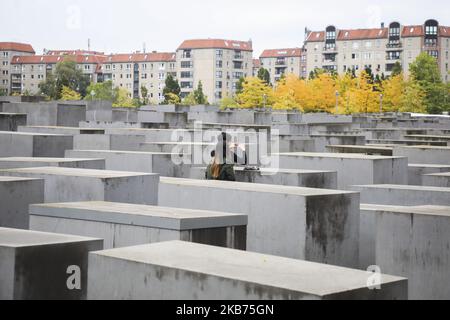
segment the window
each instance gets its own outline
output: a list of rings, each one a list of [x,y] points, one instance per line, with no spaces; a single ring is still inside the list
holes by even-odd
[[[143,73],[141,77],[143,79],[147,79],[147,74],[145,73]]]
[[[184,89],[192,89],[193,87],[193,82],[181,82],[180,85],[181,88]]]
[[[143,64],[142,67],[143,70],[146,70],[147,68],[147,64]]]
[[[126,67],[127,70],[130,70],[131,68],[131,64],[127,64]]]
[[[216,89],[222,89],[222,81],[216,81]]]
[[[220,91],[216,92],[215,93],[215,98],[218,99],[222,99],[222,92]]]
[[[165,78],[165,74],[163,73],[159,73],[158,78],[160,80],[164,80]]]
[[[217,79],[221,79],[223,76],[223,75],[222,71],[216,71],[216,77]]]
[[[161,63],[159,67],[159,70],[165,70],[165,63]]]
[[[438,33],[438,28],[437,26],[433,26],[430,25],[426,26],[426,35],[437,35]]]
[[[116,65],[114,63],[112,66],[113,71],[114,70],[116,70]]]
[[[191,72],[181,72],[180,74],[180,78],[193,78],[193,73]]]
[[[181,61],[181,68],[192,68],[193,66],[193,62],[191,61]]]
[[[9,52],[3,52],[3,57],[5,57],[5,58],[9,56]]]
[[[186,59],[190,59],[192,56],[191,50],[183,50],[182,54],[182,58]]]
[[[222,68],[223,66],[223,61],[221,60],[217,60],[216,63],[216,68]]]
[[[84,71],[85,70],[87,71],[91,69],[91,66],[89,65],[85,65],[84,67]]]
[[[8,61],[3,61],[2,65],[3,63],[3,66],[8,66]]]
[[[367,48],[371,48],[372,46],[372,42],[371,41],[367,41],[365,44],[366,49]]]
[[[216,58],[218,59],[222,59],[223,57],[223,50],[216,50]]]

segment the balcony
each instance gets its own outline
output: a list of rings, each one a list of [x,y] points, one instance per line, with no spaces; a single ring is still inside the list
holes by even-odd
[[[277,60],[275,64],[275,65],[280,66],[286,66],[286,60]]]
[[[192,59],[193,57],[193,55],[191,53],[187,54],[185,54],[185,53],[181,55],[181,59]]]
[[[388,56],[390,55],[386,56],[386,61],[395,63],[396,62],[401,60],[401,57],[399,56]]]
[[[333,47],[323,47],[323,52],[326,53],[337,53],[337,47],[335,46]]]
[[[398,42],[394,43],[388,43],[386,46],[387,49],[402,49],[403,47],[402,43],[401,42]]]
[[[233,60],[244,60],[244,56],[241,54],[236,54],[233,56]]]
[[[440,47],[439,47],[438,43],[425,43],[423,47],[423,50],[439,50]]]

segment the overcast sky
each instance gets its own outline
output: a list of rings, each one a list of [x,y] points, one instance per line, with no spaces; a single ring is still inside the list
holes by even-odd
[[[147,51],[174,51],[184,39],[195,38],[220,38],[240,40],[253,40],[255,57],[259,56],[263,49],[272,48],[298,47],[302,45],[305,27],[315,30],[322,30],[331,23],[339,28],[356,28],[377,27],[383,22],[399,21],[403,24],[421,24],[429,18],[435,18],[443,25],[450,25],[450,1],[446,0],[379,0],[375,1],[359,0],[337,0],[333,1],[315,0],[304,1],[294,0],[157,0],[0,0],[0,41],[15,41],[31,43],[37,52],[41,53],[43,49],[87,49],[88,38],[91,39],[91,49],[111,53],[141,51],[145,42]]]

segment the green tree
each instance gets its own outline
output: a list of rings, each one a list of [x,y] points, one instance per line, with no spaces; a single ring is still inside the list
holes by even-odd
[[[204,94],[203,89],[203,85],[201,81],[199,81],[198,86],[196,90],[194,90],[194,96],[195,100],[198,105],[205,105],[209,104],[207,96]]]
[[[182,100],[181,104],[186,106],[190,106],[195,105],[197,104],[195,98],[194,93],[192,92],[184,98]]]
[[[55,71],[53,75],[47,77],[47,79],[39,84],[39,88],[41,92],[50,98],[57,100],[61,98],[62,88],[65,86],[69,88],[74,91],[78,92],[82,97],[86,96],[87,87],[89,86],[89,79],[83,74],[81,70],[77,68],[77,62],[70,60],[64,60],[56,65]]]
[[[241,77],[237,83],[236,86],[236,94],[238,94],[242,93],[243,87],[244,81],[245,83],[245,78],[243,77]]]
[[[141,87],[141,91],[142,101],[144,105],[147,105],[148,103],[148,88],[147,90],[146,86],[142,85]]]
[[[171,103],[169,102],[174,100],[174,95],[178,97],[179,99],[177,100],[181,100],[179,98],[181,90],[177,80],[170,74],[166,77],[165,83],[165,87],[163,91],[163,94],[165,98],[163,104],[169,104]]]
[[[450,95],[448,86],[443,83],[439,70],[437,60],[426,53],[423,53],[418,56],[414,62],[410,64],[410,72],[411,76],[420,86],[425,93],[425,102],[428,114],[438,114],[450,110]]]
[[[264,68],[260,68],[257,76],[260,80],[264,81],[267,85],[271,85],[271,83],[270,74],[268,70]]]
[[[394,65],[391,73],[391,76],[395,76],[400,75],[403,71],[403,69],[401,64],[398,60]]]
[[[113,88],[113,84],[112,81],[105,81],[107,82],[97,83],[91,83],[88,87],[86,91],[87,91],[87,93],[84,99],[87,100],[102,100],[113,101],[113,103],[116,99],[118,88]]]
[[[238,108],[239,106],[239,105],[235,99],[231,97],[225,97],[221,100],[221,104],[220,107],[223,111],[223,109],[234,108]]]

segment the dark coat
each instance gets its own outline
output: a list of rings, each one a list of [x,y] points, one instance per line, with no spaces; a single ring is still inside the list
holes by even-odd
[[[219,177],[217,178],[213,178],[212,175],[211,165],[208,166],[206,171],[205,178],[208,180],[232,181],[236,181],[234,169],[234,165],[228,164],[223,164],[221,165],[220,166],[220,170]]]

